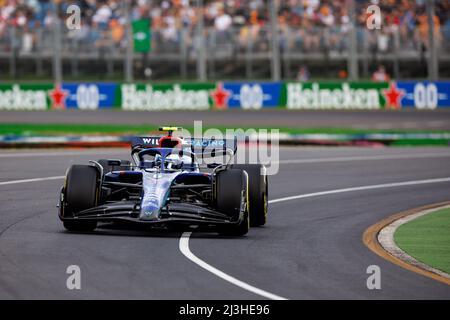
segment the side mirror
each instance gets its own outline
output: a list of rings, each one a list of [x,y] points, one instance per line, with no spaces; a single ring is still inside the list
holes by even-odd
[[[121,166],[121,160],[110,159],[112,160],[108,160],[107,163],[109,166],[113,167],[117,166]]]

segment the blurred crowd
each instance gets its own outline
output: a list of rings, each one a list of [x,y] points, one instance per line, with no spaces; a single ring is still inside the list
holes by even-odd
[[[250,43],[255,51],[268,49],[270,36],[268,4],[266,0],[203,0],[203,7],[199,9],[197,0],[131,0],[130,5],[131,20],[151,18],[153,49],[162,51],[178,47],[182,41],[193,44],[194,40],[193,36],[200,14],[199,10],[203,10],[205,27],[209,31],[206,35],[209,44],[232,44],[240,48],[246,48]],[[76,4],[81,8],[81,29],[64,33],[67,39],[77,41],[89,47],[111,45],[122,48],[127,44],[124,42],[127,17],[126,1],[109,0],[0,0],[0,39],[6,39],[13,25],[19,33],[22,50],[31,52],[52,27],[55,20],[55,12],[63,18],[69,5]],[[305,52],[318,50],[343,51],[347,46],[347,35],[350,29],[349,5],[347,0],[278,0],[278,24],[281,50],[300,50]],[[393,48],[396,35],[402,49],[414,49],[427,50],[429,34],[429,25],[425,9],[425,0],[355,0],[357,24],[360,28],[358,43],[368,43],[372,50],[387,51]],[[450,42],[450,0],[437,0],[434,21],[435,36],[438,45]],[[366,25],[367,17],[366,9],[369,4],[376,4],[380,6],[383,14],[382,30],[367,33]]]

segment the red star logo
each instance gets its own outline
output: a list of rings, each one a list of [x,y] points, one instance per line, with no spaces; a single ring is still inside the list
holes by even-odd
[[[224,89],[223,87],[223,83],[219,82],[217,85],[216,90],[211,93],[212,99],[213,97],[214,104],[217,109],[225,109],[227,106],[228,99],[231,95],[230,91]]]
[[[57,84],[54,90],[53,90],[48,93],[52,101],[52,109],[64,109],[65,107],[65,100],[66,98],[69,94],[67,90],[62,90],[60,84]]]
[[[391,82],[389,89],[385,90],[383,90],[386,100],[386,108],[389,109],[393,109],[395,110],[400,109],[401,105],[401,100],[406,94],[404,90],[398,89],[395,82]]]

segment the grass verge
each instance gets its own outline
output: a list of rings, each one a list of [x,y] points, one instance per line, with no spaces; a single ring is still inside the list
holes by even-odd
[[[440,270],[450,274],[450,209],[442,209],[413,220],[399,227],[394,234],[395,243],[404,251],[419,261]]]
[[[42,123],[34,124],[14,123],[0,124],[0,135],[40,136],[38,135],[53,136],[76,135],[148,135],[158,132],[158,126],[145,124],[135,124],[131,125],[119,124],[49,124]],[[254,129],[279,129],[280,133],[295,134],[322,134],[345,135],[384,134],[421,133],[450,133],[450,131],[430,130],[425,131],[417,130],[400,129],[396,130],[386,130],[346,128],[295,128],[283,127],[279,128],[249,127],[242,127],[243,130]],[[386,143],[392,146],[449,146],[449,139],[404,139],[400,138]],[[226,132],[227,126],[218,126],[213,128]],[[193,126],[185,126],[184,128],[193,134]],[[204,131],[211,128],[210,126],[203,126]]]
[[[15,123],[0,123],[0,135],[14,134],[19,135],[50,135],[73,134],[142,134],[157,131],[159,126],[154,125],[142,124],[124,125],[126,124],[49,124],[41,123],[37,124]],[[359,129],[351,128],[294,128],[284,127],[278,128],[256,127],[251,127],[254,129],[279,129],[280,132],[294,134],[359,134],[382,133],[450,133],[450,131],[429,130],[425,131],[417,130],[404,130],[400,129],[396,130]],[[228,128],[225,126],[215,126],[214,128],[224,131]],[[193,126],[183,126],[186,130],[193,131]],[[213,127],[208,126],[204,126],[203,131]],[[241,129],[245,130],[250,129],[250,127],[242,127]]]

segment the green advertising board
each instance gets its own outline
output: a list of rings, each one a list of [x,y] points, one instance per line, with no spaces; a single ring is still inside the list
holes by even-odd
[[[314,110],[323,109],[379,109],[384,108],[386,101],[382,90],[388,89],[389,83],[346,83],[348,82],[340,83],[314,82],[310,83],[286,82],[283,86],[280,104],[288,109],[310,109]]]
[[[54,84],[0,84],[0,110],[47,110],[50,105],[50,97],[49,95],[54,88]]]
[[[258,101],[257,108],[283,108],[295,110],[307,109],[311,110],[330,109],[340,110],[347,109],[375,110],[380,109],[401,109],[400,97],[406,95],[402,92],[396,93],[393,84],[386,83],[342,82],[311,82],[305,83],[295,82],[261,83],[230,82],[226,83],[219,82],[203,83],[190,82],[192,83],[115,83],[104,84],[100,83],[26,84],[0,84],[0,110],[41,110],[74,108],[84,109],[85,100],[93,101],[94,108],[118,108],[129,111],[184,110],[197,110],[245,108],[249,101]],[[86,92],[86,87],[93,90]]]
[[[176,83],[174,84],[120,84],[120,88],[116,94],[116,101],[120,101],[120,107],[124,110],[141,110],[145,111],[158,110],[206,110],[210,109],[212,102],[210,92],[217,86],[213,83],[194,83],[180,84]]]

